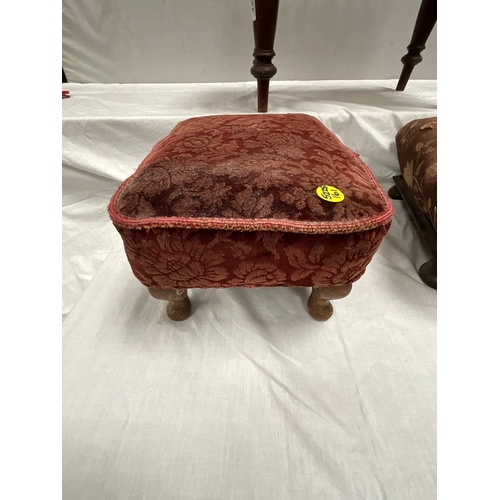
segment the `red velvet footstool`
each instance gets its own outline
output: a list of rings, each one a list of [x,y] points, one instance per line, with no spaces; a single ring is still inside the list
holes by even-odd
[[[301,114],[241,115],[209,116],[189,119],[178,124],[167,137],[158,143],[140,165],[136,172],[122,183],[110,202],[109,215],[122,238],[133,273],[155,298],[168,300],[167,314],[173,321],[188,318],[190,307],[187,288],[267,287],[312,287],[307,309],[316,320],[328,320],[333,310],[329,300],[347,296],[354,282],[362,276],[389,229],[393,210],[391,203],[366,165],[316,118]]]

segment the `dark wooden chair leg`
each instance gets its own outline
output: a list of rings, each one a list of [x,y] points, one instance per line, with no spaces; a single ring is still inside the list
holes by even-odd
[[[255,45],[253,66],[250,73],[257,79],[258,97],[258,112],[267,112],[268,106],[269,83],[271,78],[276,74],[277,69],[271,61],[275,54],[273,50],[276,30],[279,2],[279,0],[254,0],[255,8],[253,26]]]
[[[186,290],[168,289],[162,289],[148,288],[149,292],[154,298],[168,301],[167,310],[167,314],[170,319],[174,321],[180,321],[184,320],[189,316],[191,309],[191,303]]]
[[[400,60],[404,65],[396,90],[400,92],[404,90],[408,82],[414,67],[422,61],[421,53],[425,48],[425,44],[437,21],[437,0],[422,0],[411,40],[407,48],[409,52]]]
[[[347,284],[333,287],[313,288],[310,296],[309,297],[307,305],[309,313],[313,319],[320,321],[326,321],[333,315],[333,307],[329,301],[331,300],[344,298],[349,294],[352,288],[352,284]]]

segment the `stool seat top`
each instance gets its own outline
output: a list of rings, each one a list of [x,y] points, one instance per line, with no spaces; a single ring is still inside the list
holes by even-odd
[[[156,227],[250,231],[278,231],[315,234],[344,234],[372,229],[389,223],[393,214],[392,205],[370,170],[355,153],[348,148],[316,118],[302,114],[249,114],[205,116],[182,121],[164,139],[157,143],[135,172],[123,182],[111,200],[109,210],[112,221],[118,227],[139,229]]]

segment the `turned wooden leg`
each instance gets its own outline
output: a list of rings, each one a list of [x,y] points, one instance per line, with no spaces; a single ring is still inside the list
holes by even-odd
[[[333,287],[313,288],[307,304],[308,310],[311,317],[319,321],[326,321],[333,315],[333,307],[329,301],[331,300],[344,298],[349,294],[352,288],[352,284],[347,284]]]
[[[391,199],[397,200],[401,200],[403,199],[401,194],[399,190],[396,185],[394,185],[389,189],[388,194]]]
[[[250,73],[257,79],[258,97],[258,112],[267,112],[268,106],[269,83],[271,78],[276,74],[277,69],[271,62],[275,54],[273,49],[276,30],[278,12],[279,0],[254,0],[254,17],[253,26],[255,45],[253,66]]]
[[[172,320],[177,321],[185,320],[189,316],[191,309],[191,303],[186,290],[168,289],[162,289],[148,288],[149,292],[154,298],[167,301],[169,302],[166,309],[168,317]]]
[[[437,17],[437,0],[422,0],[413,33],[411,41],[407,48],[409,52],[400,60],[404,65],[396,90],[400,92],[404,90],[412,72],[414,67],[422,61],[421,53],[425,48],[425,44],[436,23]]]

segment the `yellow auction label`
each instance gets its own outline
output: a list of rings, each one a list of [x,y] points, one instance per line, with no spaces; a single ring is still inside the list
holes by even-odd
[[[338,189],[333,186],[325,185],[321,185],[316,190],[316,194],[322,199],[331,202],[339,202],[344,200],[344,194]]]

